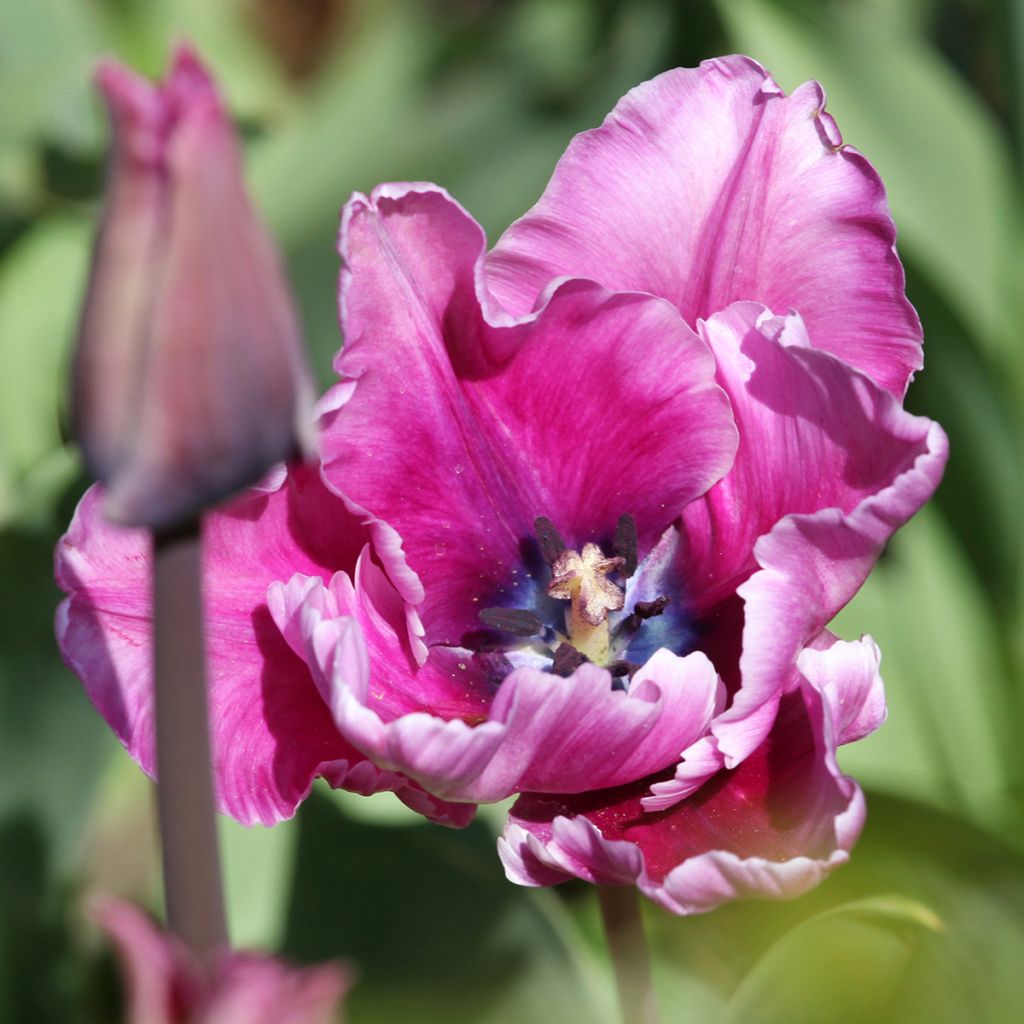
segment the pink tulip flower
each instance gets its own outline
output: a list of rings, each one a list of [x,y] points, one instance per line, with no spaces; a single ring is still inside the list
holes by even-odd
[[[129,903],[108,899],[99,904],[93,914],[115,946],[125,984],[125,1024],[335,1024],[341,1024],[340,1003],[350,984],[346,971],[337,962],[297,969],[265,954],[224,950],[204,965],[178,939],[160,930],[146,915]]]
[[[480,226],[436,185],[390,184],[351,199],[342,217],[340,312],[346,344],[335,363],[341,381],[321,400],[321,473],[284,473],[209,521],[204,539],[216,766],[221,807],[243,820],[271,821],[292,812],[317,774],[361,792],[390,787],[434,819],[462,825],[475,805],[520,794],[499,847],[510,879],[541,886],[571,877],[634,886],[675,913],[703,912],[732,897],[797,895],[846,859],[865,819],[861,790],[837,768],[836,747],[870,733],[886,714],[874,642],[837,640],[827,624],[860,588],[889,537],[929,499],[945,467],[946,439],[938,425],[905,412],[899,401],[921,360],[919,323],[907,301],[881,182],[866,160],[843,144],[815,83],[786,96],[755,62],[737,56],[667,73],[627,94],[604,124],[573,141],[540,202],[488,252]],[[64,654],[131,754],[152,770],[144,550],[137,536],[116,534],[98,518],[99,491],[87,494],[58,553],[58,577],[69,596],[57,618]]]

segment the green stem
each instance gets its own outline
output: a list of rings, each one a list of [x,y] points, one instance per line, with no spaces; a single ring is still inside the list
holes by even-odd
[[[649,953],[636,890],[632,887],[600,886],[597,891],[606,938],[615,975],[623,1024],[658,1024],[659,1018],[651,977]]]
[[[154,535],[154,624],[158,801],[166,907],[169,928],[201,958],[228,942],[213,796],[203,635],[199,524],[195,523],[184,529]]]

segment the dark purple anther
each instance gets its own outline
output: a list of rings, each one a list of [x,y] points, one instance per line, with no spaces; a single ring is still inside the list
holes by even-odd
[[[613,544],[614,554],[624,559],[624,563],[620,570],[621,575],[626,578],[630,578],[636,570],[638,563],[638,539],[636,523],[634,517],[629,514],[625,514],[618,519]]]
[[[552,565],[566,548],[565,543],[551,520],[545,517],[537,517],[534,523],[535,530],[542,557],[548,565]]]
[[[554,653],[552,668],[552,673],[564,677],[569,677],[580,665],[589,660],[569,643],[562,643]]]
[[[479,612],[479,618],[487,625],[495,629],[518,636],[527,637],[539,635],[544,629],[543,623],[535,613],[529,610],[496,608],[485,608]]]

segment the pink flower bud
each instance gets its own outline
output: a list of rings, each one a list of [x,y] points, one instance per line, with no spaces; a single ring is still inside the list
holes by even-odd
[[[312,445],[312,389],[295,312],[276,252],[244,193],[239,147],[212,80],[189,49],[180,48],[166,82],[154,86],[118,64],[106,63],[98,70],[97,83],[109,107],[114,135],[105,208],[82,317],[73,374],[73,422],[88,468],[107,487],[105,514],[114,521],[157,529],[175,525],[257,479],[272,465]]]
[[[125,1024],[341,1024],[340,1006],[350,983],[349,972],[338,961],[302,968],[293,967],[267,954],[224,949],[203,965],[174,936],[164,933],[135,905],[107,897],[96,902],[91,914],[115,946],[125,987]]]

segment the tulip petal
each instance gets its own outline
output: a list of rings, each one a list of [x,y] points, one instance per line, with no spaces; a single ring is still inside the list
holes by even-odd
[[[701,579],[702,587],[691,599],[691,617],[700,622],[739,594],[744,603],[737,691],[731,705],[693,749],[687,752],[674,780],[656,785],[647,805],[651,810],[687,796],[719,765],[735,765],[761,742],[773,720],[775,703],[795,677],[797,655],[860,588],[891,535],[920,509],[938,484],[947,458],[947,440],[939,425],[905,412],[893,397],[835,357],[809,347],[799,317],[776,318],[755,303],[737,303],[700,326],[717,359],[720,382],[730,396],[742,438],[731,473],[684,512],[685,552],[678,571],[683,579]],[[717,657],[718,669],[730,683],[732,676]]]
[[[371,524],[381,557],[408,600],[416,596],[404,574],[404,563],[421,580],[427,596],[423,609],[428,643],[460,644],[483,606],[528,600],[541,584],[527,578],[523,546],[532,542],[535,517],[547,515],[572,543],[610,537],[620,516],[631,513],[643,544],[653,544],[682,507],[720,478],[730,464],[737,443],[728,405],[713,379],[714,367],[706,348],[666,302],[638,295],[614,295],[588,282],[564,282],[540,310],[515,323],[488,308],[479,291],[484,240],[480,228],[439,189],[390,185],[350,201],[342,222],[342,320],[348,342],[336,365],[348,391],[324,402],[324,478]],[[383,522],[401,539],[404,561],[389,557],[378,533]]]
[[[464,825],[465,809],[436,806],[406,780],[376,768],[338,734],[305,666],[288,648],[266,610],[266,590],[276,574],[290,575],[298,565],[318,574],[352,564],[366,534],[311,471],[300,467],[274,490],[253,492],[205,518],[203,538],[204,586],[212,747],[219,808],[244,823],[270,824],[291,816],[318,774],[334,785],[367,794],[382,789],[397,789],[418,811],[448,820],[450,811]],[[57,581],[69,595],[57,612],[57,634],[65,660],[84,682],[89,697],[135,760],[151,775],[156,771],[151,662],[151,561],[148,534],[109,525],[100,514],[102,491],[96,486],[86,493],[56,554]]]
[[[671,70],[627,93],[600,128],[582,133],[569,145],[540,201],[502,236],[488,260],[488,287],[504,307],[516,315],[533,309],[550,280],[566,275],[592,279],[611,289],[649,292],[674,302],[690,325],[737,300],[756,300],[776,310],[799,309],[816,344],[867,373],[881,386],[901,397],[913,372],[921,366],[921,331],[917,317],[904,294],[904,273],[894,250],[895,232],[879,177],[863,156],[843,143],[836,124],[824,109],[824,92],[816,82],[805,83],[788,98],[758,63],[736,55],[704,62],[699,68]]]
[[[755,569],[754,546],[786,514],[810,514],[831,507],[850,513],[860,502],[882,491],[912,466],[932,430],[929,421],[909,415],[888,394],[838,360],[812,349],[800,316],[776,317],[756,303],[737,303],[698,325],[701,334],[715,355],[719,382],[729,395],[742,440],[730,473],[684,512],[687,555],[685,575],[702,580],[696,615],[718,603]]]
[[[493,802],[522,790],[580,791],[643,777],[676,761],[680,750],[705,732],[719,702],[720,682],[709,660],[698,652],[682,658],[662,648],[635,673],[628,691],[613,689],[608,672],[586,663],[566,679],[531,668],[517,668],[505,676],[488,706],[478,704],[479,682],[467,660],[451,671],[458,655],[433,648],[426,664],[402,678],[394,628],[385,631],[364,589],[338,577],[326,588],[320,581],[301,576],[272,588],[269,605],[291,646],[307,660],[342,733],[381,766],[410,777],[443,800]],[[461,693],[464,701],[461,718],[451,714]],[[436,704],[428,710],[416,710],[413,699]]]
[[[571,876],[602,884],[636,884],[650,898],[678,914],[706,912],[724,902],[742,897],[789,898],[800,894],[845,860],[864,823],[863,797],[855,783],[840,774],[835,759],[836,724],[832,705],[808,682],[782,699],[771,733],[752,755],[732,771],[721,771],[693,797],[655,814],[643,809],[644,782],[605,791],[558,798],[526,793],[514,806],[499,851],[510,879],[525,885],[546,885]]]

